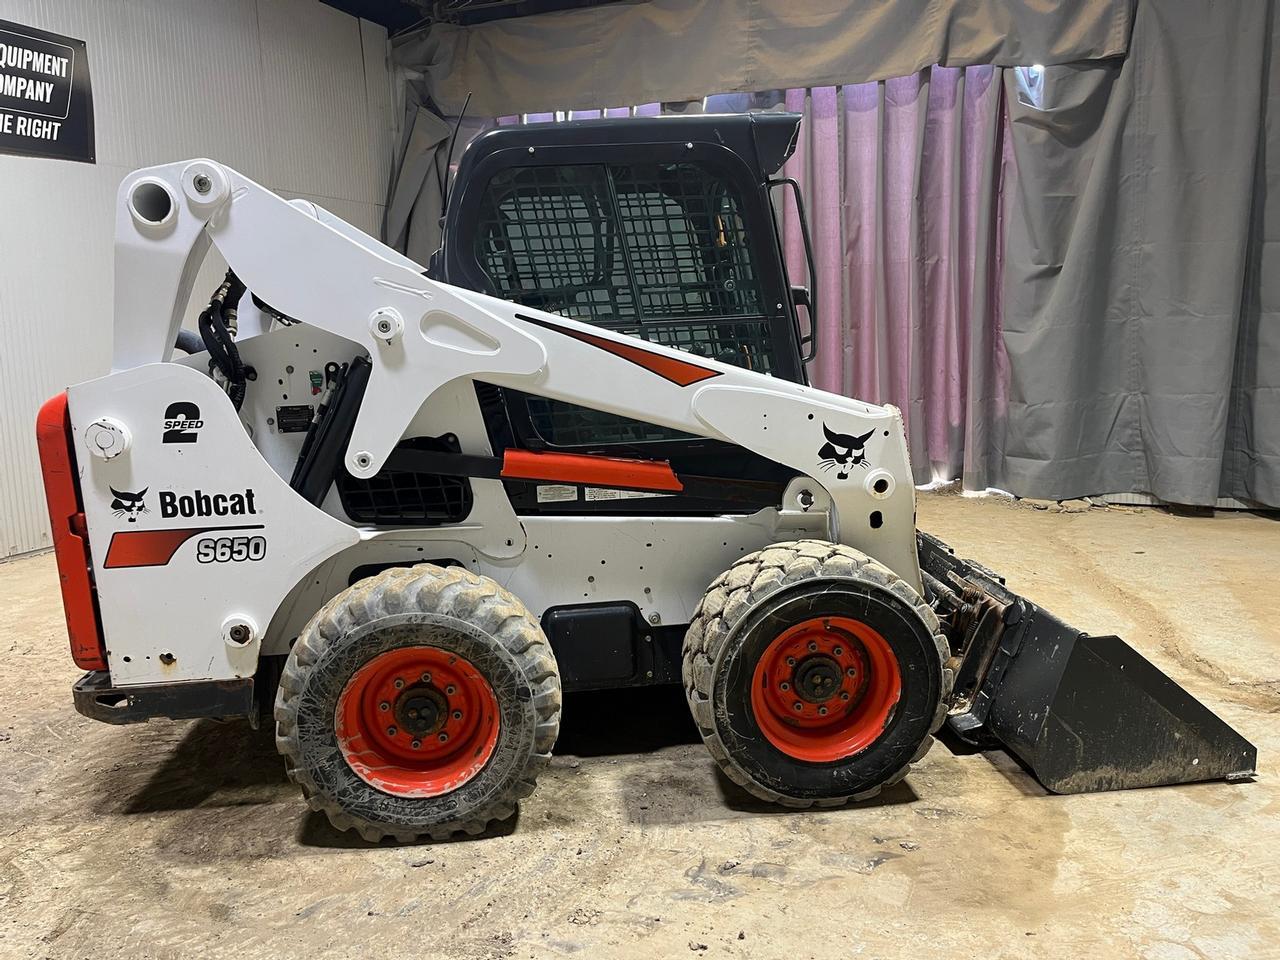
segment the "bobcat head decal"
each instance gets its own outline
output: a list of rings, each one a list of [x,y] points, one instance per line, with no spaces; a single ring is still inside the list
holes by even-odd
[[[869,463],[864,454],[864,446],[874,433],[874,429],[860,436],[855,436],[834,432],[824,422],[823,429],[826,441],[818,451],[819,464],[823,470],[837,469],[837,479],[842,480],[848,479],[849,472],[852,466],[857,465],[867,467]]]
[[[149,512],[144,500],[148,487],[138,492],[119,491],[112,487],[108,487],[114,498],[110,506],[116,517],[126,516],[129,523],[135,523],[138,515]]]

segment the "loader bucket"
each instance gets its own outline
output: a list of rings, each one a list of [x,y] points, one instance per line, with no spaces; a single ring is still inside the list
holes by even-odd
[[[1250,777],[1256,769],[1256,748],[1158,668],[1117,636],[1093,636],[1074,628],[1029,601],[1008,591],[999,577],[979,565],[956,557],[949,547],[934,538],[920,534],[920,557],[927,583],[938,589],[948,586],[966,600],[967,608],[954,607],[952,624],[964,626],[963,660],[957,672],[956,698],[947,722],[951,730],[971,744],[996,742],[1018,758],[1049,791],[1066,794]]]

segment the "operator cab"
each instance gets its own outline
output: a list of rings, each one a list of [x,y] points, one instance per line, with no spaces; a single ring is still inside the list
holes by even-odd
[[[760,113],[577,121],[497,128],[474,141],[462,156],[448,201],[441,248],[432,258],[429,275],[442,281],[795,382],[806,383],[805,363],[812,358],[813,327],[810,291],[789,283],[773,200],[778,188],[795,189],[794,181],[773,179],[795,149],[801,117],[795,114]],[[477,384],[495,452],[510,447],[666,460],[688,473],[763,481],[759,503],[685,495],[664,498],[663,511],[686,513],[741,512],[777,503],[770,484],[788,480],[792,473],[742,448],[571,404]],[[507,480],[508,493],[519,513],[645,513],[653,504],[623,497],[592,499],[588,491],[559,501],[539,496],[536,484]]]

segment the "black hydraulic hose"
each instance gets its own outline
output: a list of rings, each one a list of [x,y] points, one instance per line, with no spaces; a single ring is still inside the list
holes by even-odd
[[[242,405],[246,391],[246,372],[232,334],[239,302],[247,287],[229,270],[204,311],[200,314],[198,324],[202,341],[210,356],[211,363],[221,372],[228,382],[228,394],[237,412]]]

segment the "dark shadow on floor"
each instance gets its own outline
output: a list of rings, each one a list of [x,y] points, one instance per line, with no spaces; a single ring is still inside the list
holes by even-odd
[[[256,731],[245,721],[200,720],[190,723],[174,742],[175,726],[160,722],[130,729],[127,749],[103,769],[86,771],[99,793],[97,811],[136,814],[185,810],[216,802],[219,793],[234,794],[237,806],[253,788],[268,801],[287,797],[294,793],[274,744],[274,726],[267,717]],[[567,694],[565,700],[561,731],[555,750],[556,755],[590,757],[649,753],[666,746],[700,743],[680,687],[675,685],[614,691]],[[300,834],[303,842],[363,845],[356,835],[335,832],[319,814],[307,817]],[[148,777],[140,789],[122,769]]]
[[[573,693],[565,695],[560,734],[555,749],[556,755],[590,757],[653,752],[664,747],[700,743],[700,737],[691,717],[683,689],[678,684],[614,690]]]
[[[356,831],[339,831],[332,825],[324,814],[316,811],[309,811],[302,820],[297,836],[298,843],[305,847],[332,849],[368,849],[380,847],[435,847],[480,841],[510,835],[516,830],[520,819],[519,811],[505,820],[492,822],[484,832],[475,835],[459,834],[440,841],[424,837],[416,841],[407,843],[389,839],[376,842],[366,840]]]
[[[968,756],[983,752],[986,748],[966,742],[953,732],[945,722],[937,732],[936,737],[940,744],[946,747],[953,756]]]
[[[946,747],[953,756],[966,757],[980,754],[985,757],[1002,776],[1025,796],[1034,797],[1051,795],[1038,781],[1030,769],[1017,758],[1006,751],[996,742],[974,745],[963,740],[945,723],[936,735],[941,745]]]
[[[129,758],[135,766],[151,761],[154,765],[149,779],[141,789],[123,800],[123,813],[130,814],[191,809],[207,802],[221,792],[243,793],[246,788],[266,788],[269,794],[290,789],[281,759],[276,751],[270,723],[254,731],[247,721],[200,720],[192,723],[175,746],[164,736],[165,728],[159,726],[145,730],[143,736],[134,741],[135,755]],[[119,810],[121,797],[113,791],[103,796],[102,803]],[[105,787],[112,782],[109,776],[101,781]]]

